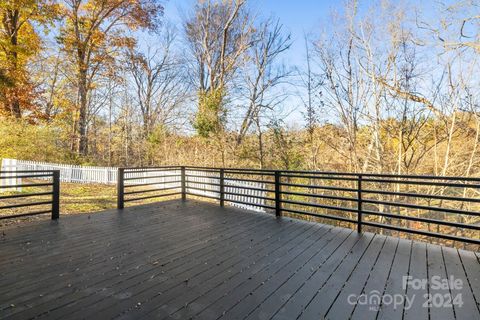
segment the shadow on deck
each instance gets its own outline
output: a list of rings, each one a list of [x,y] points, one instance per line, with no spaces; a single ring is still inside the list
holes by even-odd
[[[359,234],[352,230],[263,214],[191,200],[184,202],[176,200],[128,208],[122,211],[112,210],[92,215],[67,216],[55,222],[41,221],[6,230],[0,237],[0,319],[82,319],[137,319],[141,318],[170,319],[319,319],[323,317],[337,319],[373,319],[377,318],[402,319],[480,319],[480,265],[477,253],[368,233]],[[448,277],[456,280],[441,286]],[[425,279],[431,279],[424,287],[420,281]],[[408,275],[415,281],[405,284]]]

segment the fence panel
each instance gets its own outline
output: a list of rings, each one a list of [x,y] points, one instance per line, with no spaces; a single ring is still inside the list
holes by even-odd
[[[12,173],[9,177],[4,179],[0,179],[0,193],[5,192],[21,192],[22,188],[18,186],[21,185],[22,179],[17,177],[16,173],[17,169],[17,160],[13,159],[2,159],[1,168],[0,166],[0,171]],[[10,188],[4,188],[7,186],[13,186]]]
[[[235,207],[260,212],[266,212],[265,207],[265,200],[260,197],[266,197],[266,192],[258,189],[265,189],[265,184],[260,182],[240,181],[231,180],[225,177],[224,182],[224,201]],[[206,170],[186,167],[186,183],[187,193],[194,195],[206,197],[220,200],[220,170]]]
[[[71,165],[22,160],[10,159],[2,159],[2,170],[6,171],[45,170],[60,170],[60,182],[79,183],[93,183],[114,185],[117,181],[117,176],[118,168],[112,167],[99,167],[85,166]],[[22,181],[18,181],[2,182],[5,183],[10,183],[10,185],[18,185]],[[16,188],[16,191],[21,191],[21,188]]]

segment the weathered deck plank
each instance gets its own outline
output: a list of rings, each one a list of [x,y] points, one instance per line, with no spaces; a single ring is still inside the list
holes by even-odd
[[[373,269],[370,274],[361,294],[356,297],[358,299],[350,298],[356,302],[351,316],[354,319],[375,319],[378,312],[379,304],[375,299],[370,303],[366,303],[364,298],[369,298],[375,295],[380,296],[384,287],[385,289],[395,255],[399,240],[395,238],[387,238]]]
[[[203,202],[176,200],[94,214],[63,217],[59,222],[40,221],[4,230],[5,234],[0,240],[0,319],[90,319],[94,318],[153,319],[315,319],[323,317],[339,319],[408,318],[425,319],[433,315],[449,319],[480,318],[480,263],[476,253],[436,246],[368,233],[360,235],[351,230],[286,218],[277,219],[271,216]],[[398,294],[409,296],[434,292],[431,282],[423,292],[402,287],[402,278],[409,275],[416,280],[437,275],[444,279],[450,275],[462,281],[464,287],[439,290],[441,294],[462,294],[464,305],[447,308],[422,308],[423,300],[417,299],[410,310],[382,304],[378,310],[368,305],[348,303],[350,295],[359,296],[363,293]]]

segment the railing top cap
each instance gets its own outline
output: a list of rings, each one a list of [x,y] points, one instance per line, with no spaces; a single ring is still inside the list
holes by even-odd
[[[195,170],[196,169],[213,170],[211,171],[220,170],[229,172],[264,173],[274,174],[275,172],[287,175],[292,174],[305,175],[305,178],[317,176],[333,176],[337,177],[340,176],[356,178],[358,177],[369,178],[396,178],[415,179],[438,180],[456,180],[480,182],[480,177],[439,176],[431,175],[405,175],[391,174],[369,173],[342,172],[324,171],[291,170],[258,169],[254,168],[229,168],[213,167],[191,166],[158,166],[154,167],[123,167],[118,169],[127,170],[134,170],[138,171],[143,170],[181,169],[182,168]]]
[[[9,173],[7,174],[20,173],[49,173],[60,172],[60,170],[10,170],[2,170],[1,172],[0,170],[0,174]]]

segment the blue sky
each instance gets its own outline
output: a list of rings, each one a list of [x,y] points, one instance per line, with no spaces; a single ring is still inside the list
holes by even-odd
[[[328,28],[332,17],[332,13],[341,13],[345,6],[347,0],[328,1],[324,0],[249,0],[248,4],[253,13],[263,18],[273,16],[279,19],[287,32],[291,33],[292,44],[291,48],[283,54],[283,61],[288,66],[301,68],[305,67],[305,51],[304,34],[312,34],[314,38],[320,34],[322,29]],[[181,30],[182,17],[188,16],[191,12],[197,0],[166,0],[165,7],[165,20],[177,26],[178,30]],[[289,125],[296,126],[303,124],[303,105],[296,92],[292,92],[287,100],[284,102],[280,117],[284,119]],[[419,10],[424,16],[428,17],[435,16],[435,8],[440,5],[434,0],[425,0],[421,2],[411,2],[408,0],[397,0],[404,5],[408,6],[412,12]],[[382,1],[359,0],[359,6],[360,16],[364,10],[373,5],[381,5]],[[395,0],[391,0],[391,4],[400,4]],[[448,3],[452,0],[444,0]]]
[[[288,31],[291,33],[293,42],[291,50],[287,53],[289,60],[295,64],[301,64],[304,59],[304,33],[308,33],[314,31],[319,28],[323,20],[328,18],[332,9],[336,6],[341,6],[341,1],[299,0],[295,1],[283,0],[279,1],[269,0],[258,0],[254,5],[260,14],[267,16],[272,15],[278,18]]]
[[[322,20],[327,19],[332,9],[340,9],[343,5],[343,1],[307,0],[299,0],[295,1],[289,0],[256,0],[249,3],[250,8],[257,14],[261,16],[268,17],[272,15],[280,19],[286,30],[291,33],[293,42],[291,50],[287,52],[289,62],[300,65],[304,57],[303,33],[313,31],[321,25]],[[195,4],[197,0],[168,0],[165,5],[165,18],[173,23],[180,23],[181,12],[188,12]]]
[[[249,5],[254,14],[264,17],[268,17],[273,16],[279,19],[284,26],[285,30],[291,34],[292,44],[291,48],[283,55],[283,59],[289,66],[303,66],[305,59],[305,53],[304,34],[310,32],[317,33],[322,24],[322,21],[328,20],[332,10],[341,10],[344,4],[343,1],[303,0],[292,1],[290,0],[250,0]],[[181,31],[181,22],[186,13],[190,12],[194,6],[197,0],[170,0],[165,3],[165,20],[176,25]],[[282,114],[287,117],[289,125],[302,123],[302,116],[299,108],[300,104],[296,97],[292,96],[288,101],[287,106],[284,106]]]

